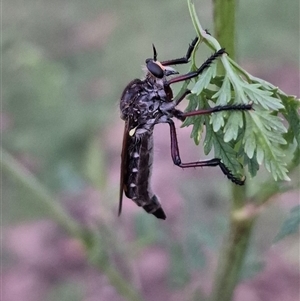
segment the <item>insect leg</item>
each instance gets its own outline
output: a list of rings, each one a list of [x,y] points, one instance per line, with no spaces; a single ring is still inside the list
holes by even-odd
[[[189,59],[195,47],[198,40],[198,37],[196,37],[189,46],[189,47],[185,56],[181,58],[174,59],[165,61],[163,61],[160,63],[164,66],[174,65],[181,64],[185,64],[189,62]]]
[[[173,116],[178,119],[182,121],[183,121],[188,117],[200,115],[202,115],[214,113],[222,111],[229,111],[240,110],[242,111],[247,110],[251,110],[252,108],[252,104],[251,102],[248,104],[226,105],[224,106],[216,106],[212,108],[208,109],[203,109],[187,112],[183,112],[177,109],[173,109]],[[179,102],[183,99],[186,94],[189,94],[186,92],[187,93],[182,95],[184,95],[182,99],[180,97],[177,101],[179,100]]]
[[[177,117],[181,117],[178,119],[184,119],[187,117],[200,115],[209,114],[222,111],[226,111],[243,110],[251,110],[252,108],[252,103],[248,103],[250,104],[242,104],[232,105],[216,106],[212,108],[208,109],[194,110],[196,111],[186,112],[182,112],[182,115],[180,116],[174,116]]]
[[[176,105],[177,106],[187,95],[191,93],[191,91],[187,89],[188,90],[185,90],[182,94],[177,97],[173,99],[173,101]]]
[[[182,112],[179,110],[175,109],[173,113],[174,116],[179,119],[183,121],[187,118],[186,117],[194,116],[198,115],[209,114],[222,111],[244,110],[251,110],[252,108],[252,103],[247,104],[228,105],[220,106],[216,106],[212,108],[208,109],[204,109],[187,112]],[[187,95],[191,93],[191,91],[187,89],[177,98],[173,98],[173,104],[174,102],[176,107]]]
[[[165,85],[170,85],[177,82],[183,81],[196,77],[202,73],[203,71],[209,67],[211,63],[223,54],[227,52],[224,50],[226,49],[222,48],[216,52],[205,61],[196,71],[192,71],[186,74],[171,78],[171,79],[167,81]]]
[[[186,163],[182,163],[181,160],[179,152],[178,142],[176,133],[176,129],[173,121],[169,120],[168,122],[170,127],[171,145],[171,154],[174,164],[182,168],[202,167],[211,166],[209,167],[219,166],[222,171],[227,177],[230,180],[234,183],[238,185],[243,185],[245,180],[246,179],[240,179],[236,178],[228,168],[223,164],[219,158],[215,158],[208,160],[198,161]]]

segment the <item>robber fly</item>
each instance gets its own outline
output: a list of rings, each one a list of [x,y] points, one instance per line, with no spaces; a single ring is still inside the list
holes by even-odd
[[[195,38],[190,45],[185,56],[181,58],[159,62],[157,59],[157,52],[153,44],[153,58],[146,59],[146,74],[144,79],[134,79],[125,88],[121,96],[120,104],[121,118],[125,121],[125,125],[121,157],[120,195],[119,198],[119,215],[121,214],[122,206],[123,190],[127,197],[143,208],[147,212],[152,214],[160,219],[165,219],[166,216],[157,197],[153,192],[150,185],[150,181],[153,159],[153,130],[155,125],[161,123],[166,123],[170,126],[171,148],[171,154],[174,164],[182,168],[210,166],[219,166],[224,174],[234,183],[240,185],[244,185],[244,179],[238,179],[232,173],[218,158],[202,161],[198,161],[187,163],[181,163],[175,126],[172,118],[176,118],[183,121],[190,116],[209,114],[220,111],[235,110],[247,110],[251,109],[251,104],[218,106],[208,109],[198,110],[190,112],[182,112],[175,107],[192,91],[187,90],[178,97],[174,99],[171,87],[172,84],[185,81],[198,76],[214,62],[218,58],[222,56],[225,52],[223,48],[217,51],[212,55],[196,70],[183,75],[178,75],[171,78],[168,77],[179,73],[169,65],[184,64],[188,63],[190,57],[199,38]]]

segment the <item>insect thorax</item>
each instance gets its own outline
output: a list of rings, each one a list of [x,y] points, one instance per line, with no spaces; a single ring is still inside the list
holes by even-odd
[[[167,97],[164,89],[162,81],[152,81],[147,78],[144,80],[139,80],[137,79],[131,82],[125,89],[122,95],[120,103],[121,115],[122,119],[130,121],[130,129],[137,127],[144,127],[146,128],[151,127],[155,124],[155,120],[159,118],[162,113],[159,109],[161,104],[167,101]]]

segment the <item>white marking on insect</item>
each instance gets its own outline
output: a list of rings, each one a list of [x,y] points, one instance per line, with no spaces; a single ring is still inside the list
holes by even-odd
[[[129,131],[129,134],[131,137],[135,134],[137,127],[134,128]]]

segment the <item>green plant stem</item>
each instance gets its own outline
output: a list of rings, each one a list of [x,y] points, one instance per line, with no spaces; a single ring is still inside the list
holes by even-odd
[[[210,299],[212,301],[228,301],[232,300],[234,290],[239,280],[243,264],[247,251],[252,231],[253,225],[255,221],[252,212],[247,210],[246,203],[246,186],[242,186],[232,185],[232,210],[230,220],[230,224],[228,237],[224,241],[219,257],[218,265],[214,281],[212,292]],[[236,0],[230,0],[225,1],[221,0],[214,0],[214,18],[215,38],[219,41],[221,46],[225,47],[231,58],[234,58],[235,50],[235,18]],[[242,218],[236,218],[236,216],[242,216]]]
[[[1,148],[0,151],[0,163],[1,175],[5,175],[25,188],[27,192],[35,196],[35,199],[38,200],[39,205],[43,207],[43,211],[46,212],[48,216],[52,218],[64,229],[72,236],[76,237],[82,241],[88,249],[95,243],[95,235],[90,230],[86,229],[76,222],[47,190],[36,178],[35,176],[21,166],[11,155]],[[102,262],[101,260],[95,265],[107,276],[111,283],[124,298],[129,301],[141,301],[142,299],[128,281],[113,267],[109,263],[108,259],[106,258]]]
[[[1,148],[0,151],[0,163],[1,173],[9,176],[13,180],[20,184],[23,187],[30,193],[36,197],[39,201],[40,206],[43,206],[43,211],[46,212],[50,216],[70,234],[73,236],[82,238],[82,230],[80,226],[71,216],[66,213],[64,209],[50,194],[45,188],[42,184],[40,184],[33,174],[23,168],[11,155]]]
[[[213,0],[214,14],[214,35],[220,43],[221,47],[225,47],[231,58],[234,58],[235,54],[235,47],[234,43],[235,39],[235,20],[236,0]]]
[[[122,277],[118,271],[117,273],[117,270],[110,266],[111,267],[106,267],[104,270],[109,280],[111,285],[117,289],[118,293],[129,301],[139,301],[143,300],[141,296],[139,296],[138,292],[134,289],[132,287],[126,279],[127,278]]]
[[[110,257],[110,253],[117,254],[127,258],[124,260],[126,264],[129,259],[128,253],[124,252],[121,252],[125,250],[119,250],[123,247],[116,243],[115,244],[115,239],[111,239],[112,235],[110,234],[111,230],[102,225],[100,230],[99,227],[99,232],[94,234],[94,248],[90,250],[89,258],[90,262],[93,266],[98,268],[102,273],[106,275],[110,283],[116,290],[125,300],[132,301],[141,301],[143,300],[138,290],[132,284],[129,275],[125,277],[118,271]]]
[[[210,299],[212,301],[231,301],[232,297],[240,276],[243,264],[248,247],[255,218],[259,211],[246,204],[246,186],[241,186],[233,185],[232,190],[232,210],[231,212],[229,233],[224,242],[220,252],[219,261],[213,286],[212,293]],[[198,35],[202,37],[206,45],[216,50],[223,46],[232,58],[235,52],[234,49],[235,15],[235,0],[214,0],[214,24],[216,35],[216,40],[206,34],[197,18],[195,7],[192,0],[188,0],[188,6],[195,29]],[[225,72],[224,68],[220,68],[219,72]]]
[[[244,186],[240,186],[232,184],[232,210],[236,210],[241,209],[244,205],[246,201],[246,183]]]
[[[254,222],[256,220],[251,218],[247,219],[236,220],[232,217],[230,227],[230,233],[228,238],[224,244],[221,250],[220,255],[217,271],[210,300],[213,301],[228,301],[232,300],[233,293],[236,286],[239,280],[241,270],[248,247]]]
[[[126,278],[123,273],[122,273],[112,264],[113,260],[109,260],[105,266],[102,271],[103,271],[108,278],[110,282],[110,283],[116,290],[125,300],[132,301],[141,301],[144,299],[143,298],[140,291],[138,287],[134,284],[132,275],[131,273],[130,277],[128,273]],[[132,259],[128,253],[123,255],[128,257],[126,259],[127,268],[130,266],[132,269],[133,262],[131,265],[127,263],[133,260]],[[98,267],[101,269],[101,266]]]
[[[223,245],[220,252],[218,265],[215,277],[210,301],[231,301],[235,288],[238,283],[242,268],[249,244],[253,227],[255,223],[255,218],[260,211],[250,209],[246,204],[246,187],[242,186],[232,185],[232,208],[230,220],[229,232],[228,236],[224,239]]]

